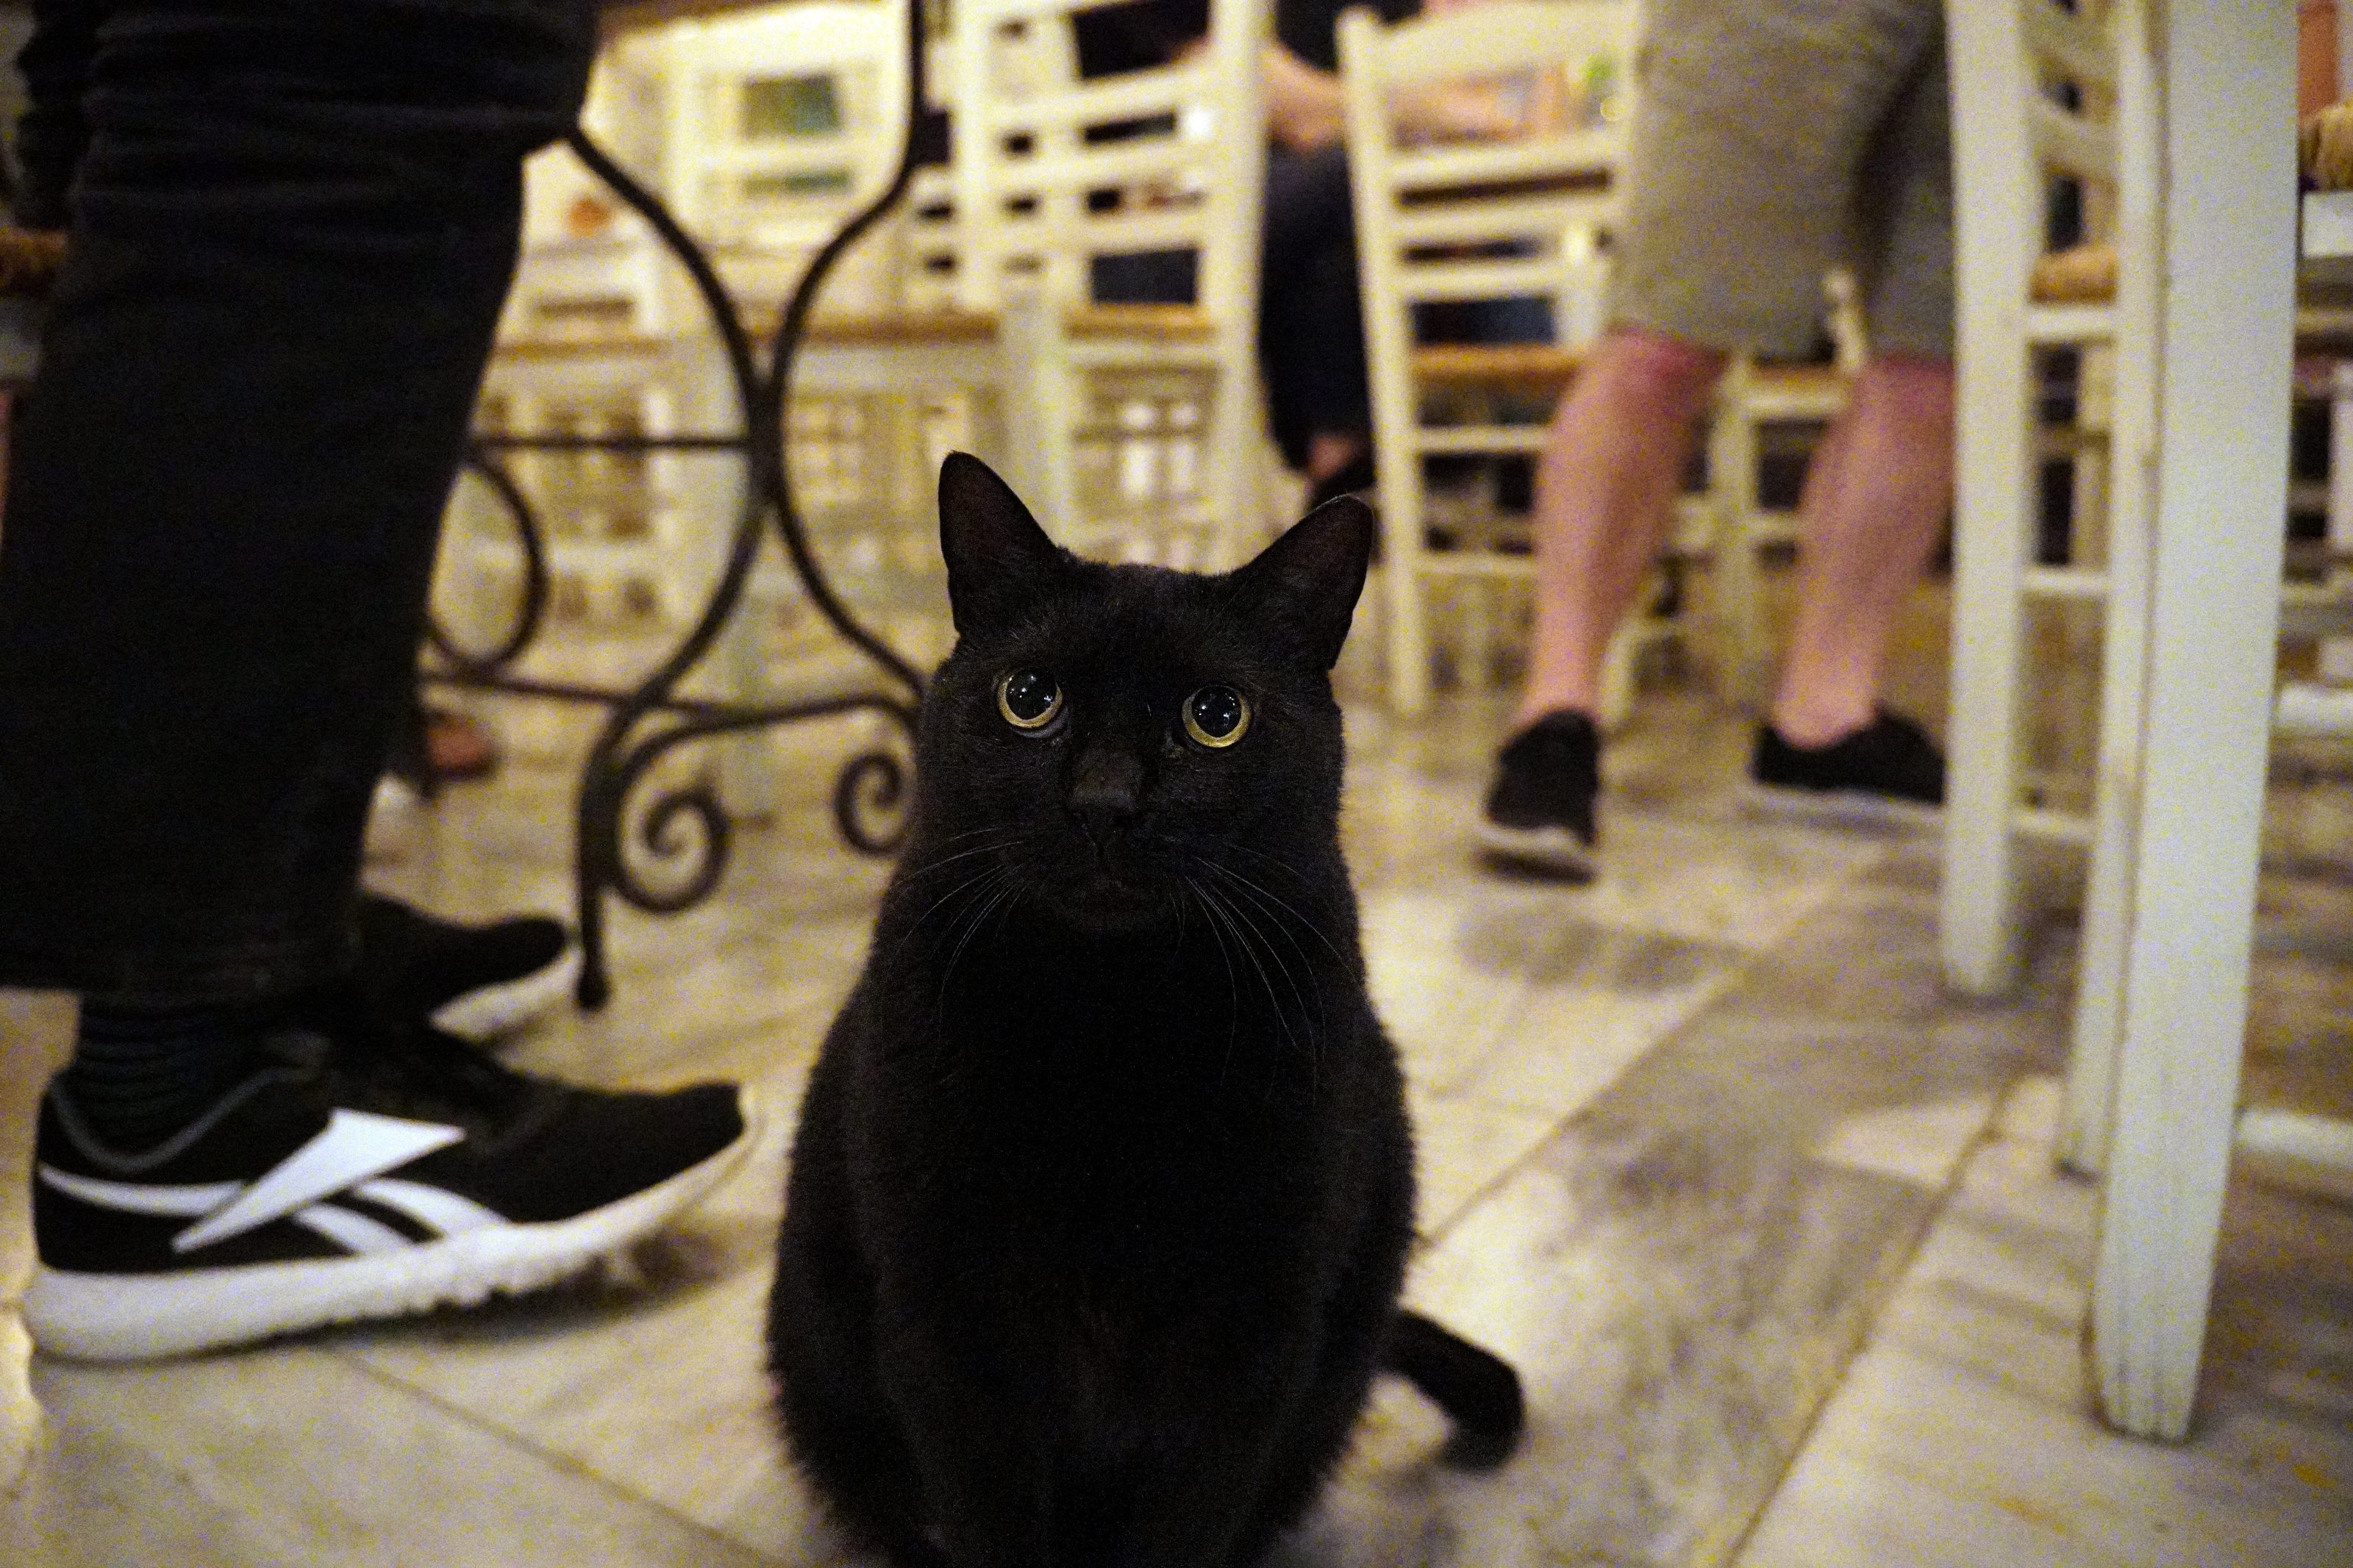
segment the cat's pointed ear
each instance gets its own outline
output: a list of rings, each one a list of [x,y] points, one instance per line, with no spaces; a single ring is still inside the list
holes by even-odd
[[[1049,539],[1020,499],[985,462],[965,453],[951,452],[944,460],[940,474],[938,498],[942,545],[955,626],[962,633],[1014,618],[1029,605],[1044,596],[1067,574],[1070,558]]]
[[[1269,637],[1295,647],[1319,668],[1328,669],[1335,663],[1347,635],[1368,568],[1376,525],[1373,510],[1354,496],[1342,496],[1324,504],[1293,526],[1233,575],[1236,584]]]

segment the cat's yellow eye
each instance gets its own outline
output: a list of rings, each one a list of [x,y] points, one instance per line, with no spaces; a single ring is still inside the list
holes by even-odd
[[[1010,671],[1000,677],[997,686],[997,703],[1001,715],[1013,727],[1030,732],[1048,727],[1063,709],[1063,695],[1053,677],[1042,671],[1026,668]]]
[[[1240,740],[1250,725],[1251,710],[1247,699],[1229,685],[1214,684],[1201,688],[1186,700],[1180,711],[1185,732],[1198,744],[1213,749],[1226,749]]]

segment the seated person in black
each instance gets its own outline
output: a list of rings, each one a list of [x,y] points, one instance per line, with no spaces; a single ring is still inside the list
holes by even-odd
[[[1341,96],[1336,74],[1335,21],[1347,0],[1277,0],[1264,77],[1270,142],[1262,237],[1259,343],[1272,434],[1288,464],[1307,476],[1316,500],[1371,485],[1370,414]],[[1197,45],[1208,29],[1208,0],[1137,0],[1078,15],[1073,23],[1082,76],[1111,75],[1165,63]],[[1102,302],[1188,302],[1194,296],[1194,258],[1188,250],[1099,258],[1093,267],[1093,293]],[[1374,7],[1391,22],[1415,13],[1419,0],[1378,0]]]

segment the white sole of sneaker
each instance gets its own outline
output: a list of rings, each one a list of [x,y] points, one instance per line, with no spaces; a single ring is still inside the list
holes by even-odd
[[[430,1016],[438,1028],[480,1043],[494,1040],[513,1033],[561,1004],[575,985],[582,963],[580,950],[575,945],[548,965],[512,982],[478,988],[451,1000]]]
[[[1944,820],[1943,808],[1861,790],[1820,791],[1767,784],[1747,778],[1740,784],[1740,804],[1761,814],[1852,827],[1941,829]]]
[[[742,1096],[744,1130],[734,1142],[684,1172],[630,1196],[565,1221],[488,1226],[401,1250],[348,1258],[136,1275],[98,1275],[40,1269],[24,1300],[24,1318],[37,1348],[45,1355],[97,1363],[149,1360],[238,1345],[339,1322],[409,1315],[448,1305],[474,1305],[495,1294],[521,1294],[551,1286],[652,1232],[704,1194],[740,1163],[763,1134],[763,1122],[753,1099]]]
[[[1598,876],[1598,864],[1594,850],[1566,827],[1511,828],[1482,820],[1474,826],[1474,837],[1480,847],[1492,854],[1569,880],[1587,881]]]

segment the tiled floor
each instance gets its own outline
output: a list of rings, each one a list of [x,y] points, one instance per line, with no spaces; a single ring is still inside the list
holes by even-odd
[[[2192,1443],[2177,1448],[2124,1439],[2099,1427],[2091,1415],[2081,1350],[2096,1200],[2087,1186],[2053,1174],[2047,1157],[2060,1099],[2056,1080],[2035,1076],[2010,1091],[1991,1138],[1969,1159],[1959,1184],[1738,1561],[1739,1568],[1941,1568],[2250,1564],[2353,1563],[2353,1210],[2301,1203],[2242,1183],[2228,1205],[2201,1412]]]
[[[1583,890],[1517,881],[1473,868],[1465,840],[1500,711],[1471,701],[1409,731],[1355,712],[1347,822],[1377,1001],[1406,1056],[1421,1139],[1423,1246],[1412,1297],[1513,1357],[1528,1379],[1535,1417],[1525,1451],[1497,1474],[1457,1475],[1436,1464],[1440,1421],[1403,1388],[1384,1388],[1327,1506],[1280,1553],[1284,1566],[1757,1563],[2353,1562],[2353,1218],[2250,1191],[2234,1206],[2213,1360],[2216,1415],[2188,1450],[2105,1437],[2085,1414],[2074,1352],[2093,1205],[2041,1160],[2067,976],[2064,945],[2050,943],[2021,1004],[1973,1008],[1942,994],[1934,957],[1934,843],[1754,817],[1735,798],[1743,730],[1704,700],[1661,697],[1612,756],[1608,876]],[[615,1002],[600,1016],[559,1018],[515,1047],[529,1067],[614,1084],[736,1074],[759,1083],[776,1118],[759,1157],[674,1234],[599,1279],[540,1298],[149,1369],[38,1368],[57,1440],[0,1524],[0,1559],[11,1564],[830,1564],[840,1561],[777,1453],[756,1328],[791,1114],[821,1032],[852,977],[883,870],[832,841],[822,801],[845,738],[811,731],[783,743],[785,794],[773,822],[744,833],[721,897],[680,919],[617,918]],[[575,720],[514,712],[512,765],[391,832],[373,879],[454,915],[564,905]],[[2300,949],[2263,1037],[2295,1058],[2312,1030],[2344,1038],[2328,959]]]

